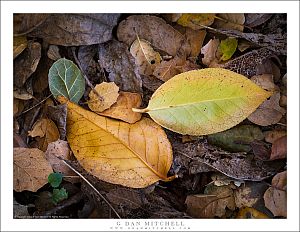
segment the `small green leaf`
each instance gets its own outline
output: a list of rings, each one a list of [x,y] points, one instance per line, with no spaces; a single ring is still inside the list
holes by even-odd
[[[85,81],[78,67],[71,61],[65,58],[61,58],[54,63],[49,70],[48,76],[49,80],[49,86],[50,90],[54,97],[63,96],[67,98],[72,102],[77,103],[83,95],[85,90]]]
[[[226,39],[221,41],[219,48],[222,55],[221,60],[225,61],[231,58],[234,53],[235,52],[238,45],[237,39],[235,38],[228,38]]]
[[[60,188],[62,189],[53,189],[52,199],[54,203],[55,204],[56,204],[61,201],[68,198],[68,194],[65,188]]]
[[[53,188],[57,188],[61,183],[62,181],[63,175],[59,173],[51,173],[48,177],[48,181]]]

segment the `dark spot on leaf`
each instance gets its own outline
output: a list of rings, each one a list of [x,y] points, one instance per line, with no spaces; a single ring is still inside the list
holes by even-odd
[[[151,60],[150,62],[151,64],[155,64],[155,60]]]

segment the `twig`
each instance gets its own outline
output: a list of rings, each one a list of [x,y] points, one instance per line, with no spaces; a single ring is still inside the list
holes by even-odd
[[[29,111],[33,109],[44,102],[45,101],[53,95],[51,93],[50,95],[37,104],[26,110],[22,112],[18,115],[18,117],[23,114],[28,112]]]
[[[95,191],[108,205],[113,211],[119,219],[121,219],[120,215],[117,212],[107,199],[90,183],[87,179],[76,170],[63,159],[61,157],[57,156],[56,157],[58,158],[67,166],[73,171],[80,177]]]
[[[94,87],[89,80],[82,67],[79,60],[78,59],[75,52],[75,47],[70,48],[72,49],[72,53],[76,63],[77,63],[77,64],[83,75],[83,76],[85,79],[88,85],[92,90],[98,97],[100,101],[103,101],[104,100],[102,96],[96,91]]]

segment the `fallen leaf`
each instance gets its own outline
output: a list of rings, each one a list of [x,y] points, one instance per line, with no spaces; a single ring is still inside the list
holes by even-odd
[[[252,148],[254,156],[260,160],[266,161],[269,160],[271,152],[271,150],[269,146],[264,142],[262,141],[257,141],[255,140],[250,143],[250,144]]]
[[[287,189],[287,171],[282,171],[284,172],[281,172],[275,175],[272,180],[272,185],[274,188],[286,191]]]
[[[91,110],[97,113],[105,110],[109,108],[116,102],[119,95],[118,90],[119,92],[119,87],[113,82],[102,82],[102,83],[95,86],[94,90],[100,95],[102,99],[100,100],[98,95],[95,94],[94,91],[90,91],[88,105]]]
[[[47,54],[48,58],[55,61],[61,58],[62,58],[59,52],[59,47],[56,45],[50,45],[48,49]]]
[[[201,48],[201,54],[203,54],[202,63],[207,66],[210,67],[211,67],[211,63],[213,66],[213,64],[218,63],[217,52],[220,43],[219,39],[211,39],[206,45]]]
[[[248,116],[248,120],[258,125],[262,126],[266,126],[278,123],[282,117],[286,112],[286,110],[279,105],[280,95],[280,93],[275,93],[275,94],[271,96],[269,100],[265,100],[253,113]]]
[[[272,149],[271,153],[270,160],[281,159],[285,159],[287,155],[287,136],[282,136],[284,137],[281,137],[275,141],[274,142],[272,145]]]
[[[14,191],[20,192],[26,190],[30,191],[35,192],[47,183],[49,183],[47,179],[49,174],[52,173],[52,169],[50,165],[44,156],[44,154],[41,150],[34,148],[14,148],[13,169],[14,167]]]
[[[203,135],[216,133],[230,128],[241,122],[248,116],[261,104],[263,100],[270,96],[270,93],[262,89],[243,76],[227,70],[218,68],[208,68],[186,72],[178,75],[163,84],[152,96],[146,109],[132,109],[136,112],[143,112],[148,113],[153,120],[164,127],[178,133],[193,135]]]
[[[287,217],[287,192],[282,190],[277,189],[273,187],[269,187],[265,193],[264,196],[265,206],[271,211],[274,216],[278,216]]]
[[[243,52],[249,48],[253,47],[253,44],[250,42],[246,40],[242,39],[240,39],[238,45],[238,50],[241,52]]]
[[[13,115],[14,117],[21,113],[23,111],[24,107],[24,103],[23,101],[16,98],[13,98]]]
[[[286,135],[287,135],[287,131],[283,130],[275,130],[277,129],[270,131],[265,131],[264,133],[265,137],[265,141],[269,143],[273,143],[272,144],[278,139]]]
[[[211,176],[212,182],[214,185],[219,187],[222,186],[227,186],[233,184],[238,187],[245,183],[244,181],[240,181],[235,179],[230,178],[227,176],[223,174],[219,173],[213,173]]]
[[[272,14],[268,13],[246,13],[245,16],[245,25],[247,25],[249,27],[255,27],[260,25],[264,23],[272,17]]]
[[[197,65],[182,57],[176,56],[174,58],[168,61],[163,61],[158,65],[156,67],[154,71],[153,75],[159,79],[165,82],[167,81],[176,75],[181,73],[187,71],[198,69],[201,67]]]
[[[18,55],[22,53],[27,46],[27,38],[24,36],[20,36],[18,37],[14,37],[13,40],[13,59],[15,59]]]
[[[136,35],[145,40],[149,42],[153,45],[155,50],[158,49],[163,51],[174,57],[177,53],[181,46],[184,40],[184,36],[167,23],[162,19],[158,17],[154,16],[144,15],[132,15],[127,18],[121,22],[118,26],[117,32],[117,36],[119,40],[125,43],[129,46],[136,40]]]
[[[45,153],[45,156],[48,161],[51,165],[54,172],[62,173],[63,175],[68,176],[73,176],[75,175],[73,171],[67,166],[58,158],[56,157],[59,157],[65,160],[71,160],[71,156],[69,147],[67,142],[62,140],[57,140],[57,141],[49,143],[48,147]]]
[[[257,65],[256,70],[256,75],[268,74],[272,74],[273,78],[274,81],[277,82],[280,80],[281,76],[280,68],[270,59],[273,57],[269,57],[271,58],[266,59],[261,63]],[[274,56],[274,58],[278,60],[278,57]]]
[[[237,30],[243,32],[244,29],[245,17],[243,13],[220,13],[222,14],[217,14],[217,18],[216,16],[213,26],[211,27],[218,28],[225,30],[225,29],[232,30]]]
[[[265,48],[261,48],[261,49],[251,51],[245,54],[227,62],[220,67],[236,72],[250,78],[250,77],[257,75],[258,75],[257,70],[258,66],[267,60],[268,58],[273,56],[274,54],[275,53],[270,50]]]
[[[144,203],[144,201],[141,193],[134,189],[117,188],[117,189],[110,190],[106,195],[109,201],[110,202],[117,206],[123,205],[121,206],[123,207],[127,207],[131,209],[136,209],[141,207]]]
[[[212,144],[222,148],[222,149],[230,151],[235,152],[241,151],[248,152],[251,150],[251,145],[250,147],[251,142],[252,142],[256,140],[263,140],[264,136],[262,132],[259,127],[250,125],[241,125],[225,131],[209,135],[208,136],[208,142]]]
[[[14,85],[20,88],[24,85],[26,81],[35,71],[41,57],[41,47],[40,43],[29,41],[27,47],[19,56],[15,58],[14,63],[14,71],[13,69],[14,77],[14,82],[13,80]]]
[[[238,43],[237,39],[233,38],[226,38],[225,40],[221,40],[221,42],[219,46],[220,51],[221,55],[222,55],[220,59],[223,61],[229,60],[235,52],[237,47]]]
[[[65,140],[66,134],[66,124],[67,112],[67,108],[65,104],[61,104],[63,105],[52,106],[48,106],[47,112],[47,116],[52,120],[55,122],[59,131],[60,137],[61,140]]]
[[[143,87],[147,88],[146,89],[151,91],[151,93],[152,93],[158,89],[164,82],[154,76],[148,76],[142,75],[142,81]]]
[[[185,28],[185,32],[184,34],[186,38],[185,42],[187,45],[185,52],[187,57],[198,57],[198,56],[200,52],[205,38],[207,33],[206,32],[205,30],[194,30],[189,28]]]
[[[28,13],[24,14],[18,13],[13,15],[13,32],[14,36],[19,36],[27,34],[32,31],[38,26],[42,24],[48,18],[50,14],[38,13],[40,14],[34,13]]]
[[[253,208],[249,207],[242,207],[238,212],[236,218],[241,219],[268,219],[269,217],[265,214]]]
[[[59,132],[55,124],[52,120],[46,118],[42,118],[35,122],[35,124],[33,126],[31,131],[28,131],[28,135],[35,138],[36,139],[38,148],[42,150],[42,151],[46,151],[49,143],[56,141],[58,138],[59,140]]]
[[[68,46],[72,46],[87,45],[103,43],[112,39],[112,33],[113,27],[117,24],[120,14],[106,14],[100,13],[98,14],[53,14],[45,20],[43,24],[33,30],[29,35],[29,36],[41,38],[50,44]]]
[[[63,96],[67,98],[76,103],[81,99],[85,90],[85,80],[82,75],[80,69],[70,60],[63,58],[61,58],[54,63],[49,70],[49,75],[48,73],[49,81],[49,87],[51,92],[56,99],[58,96]]]
[[[263,75],[258,75],[251,77],[251,81],[252,81],[259,86],[266,90],[273,91],[279,91],[279,87],[274,84],[273,75],[271,74],[261,74]]]
[[[109,74],[108,79],[113,82],[114,82],[119,86],[122,91],[135,92],[142,93],[142,83],[141,78],[136,67],[134,59],[128,50],[127,46],[123,43],[114,40],[107,43],[101,44],[99,46],[99,62],[100,66],[104,68]]]
[[[28,147],[27,144],[26,144],[21,136],[15,132],[13,134],[13,147]]]
[[[215,14],[209,13],[197,13],[199,14],[191,13],[183,13],[177,21],[178,24],[187,27],[189,27],[194,30],[201,29],[203,29],[202,25],[207,26],[212,25],[215,19]]]
[[[137,38],[132,44],[130,48],[130,52],[135,59],[135,62],[139,70],[139,74],[142,75],[152,75],[155,68],[161,61],[161,57],[159,53],[155,51],[154,50],[149,42],[145,40],[141,39],[137,36]]]
[[[137,108],[141,106],[142,100],[141,95],[137,93],[123,92],[121,91],[116,103],[114,104],[108,109],[97,114],[104,116],[106,116],[117,119],[121,119],[123,121],[130,123],[134,123],[140,120],[142,116],[140,113],[133,112],[131,108]]]
[[[78,50],[78,59],[80,62],[83,72],[88,76],[90,81],[93,82],[93,80],[95,80],[97,76],[97,65],[99,66],[95,60],[94,59],[95,56],[97,56],[98,50],[98,45],[96,44],[97,45],[80,46]],[[99,84],[99,79],[98,82]]]
[[[96,177],[107,182],[134,188],[144,188],[160,180],[168,181],[175,177],[166,177],[172,163],[172,149],[165,133],[162,128],[149,119],[145,118],[133,124],[130,124],[107,118],[86,110],[69,101],[67,103],[68,110],[67,123],[67,137],[71,148],[75,156],[84,169]],[[60,98],[61,104],[67,100]]]

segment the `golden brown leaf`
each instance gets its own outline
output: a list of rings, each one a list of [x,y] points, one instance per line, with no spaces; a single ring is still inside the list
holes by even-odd
[[[130,48],[130,52],[135,59],[135,62],[138,68],[139,72],[139,74],[144,75],[152,75],[155,68],[160,62],[161,61],[161,57],[159,53],[154,50],[149,42],[145,40],[141,39],[137,36],[137,38],[132,44]]]
[[[265,191],[264,198],[265,206],[272,212],[274,216],[280,216],[287,217],[287,192],[282,190],[277,189],[273,187],[269,187],[266,192]]]
[[[88,105],[91,110],[95,112],[101,112],[107,109],[111,106],[116,102],[119,95],[118,90],[119,92],[119,87],[113,82],[102,82],[102,83],[95,86],[95,89],[102,98],[100,101],[99,96],[94,93],[94,91],[91,91],[89,95],[90,100],[88,101]]]
[[[265,219],[270,218],[267,215],[259,211],[254,208],[248,207],[242,207],[239,211],[236,217],[236,218],[241,219]]]
[[[187,44],[187,48],[185,50],[186,56],[189,57],[194,57],[194,58],[198,57],[206,35],[206,31],[204,30],[195,30],[188,28],[186,28],[185,32],[185,36],[186,38],[185,43]]]
[[[73,103],[68,101],[67,104],[68,109],[67,124],[67,138],[71,148],[75,156],[85,170],[102,180],[112,183],[134,188],[142,188],[152,184],[160,180],[169,181],[175,177],[166,177],[172,163],[172,149],[170,143],[161,127],[148,118],[144,118],[138,122],[131,124],[107,118],[86,110]],[[59,98],[61,103],[65,103],[67,99]]]
[[[13,57],[14,59],[26,48],[28,43],[26,37],[24,36],[17,36],[19,37],[14,37],[13,40]]]
[[[185,13],[181,15],[182,16],[178,19],[177,23],[180,25],[184,26],[189,27],[194,30],[201,29],[203,28],[202,25],[204,26],[208,26],[212,24],[213,23],[215,18],[215,14],[209,13],[197,13],[199,14],[191,13]]]
[[[40,188],[45,185],[48,181],[47,179],[49,174],[52,173],[52,169],[50,165],[44,156],[44,152],[38,149],[34,148],[14,148],[14,157],[13,161],[14,177],[13,176],[14,182],[14,190],[19,192],[25,190],[36,192]]]
[[[220,13],[222,14],[217,14],[217,16],[213,25],[212,26],[212,27],[217,28],[223,29],[223,30],[227,29],[230,30],[234,30],[243,31],[244,29],[245,17],[243,13]]]
[[[106,116],[117,119],[121,119],[123,121],[130,123],[134,123],[140,120],[142,115],[140,114],[142,113],[137,113],[132,111],[132,108],[137,108],[141,106],[142,100],[141,95],[137,93],[124,92],[120,91],[119,96],[116,103],[114,104],[108,109],[100,113],[98,113],[99,115]]]
[[[287,189],[287,171],[283,171],[285,172],[281,172],[275,175],[272,180],[272,186],[278,189],[286,191]]]
[[[49,143],[56,141],[58,138],[59,140],[59,132],[55,124],[52,120],[45,118],[41,118],[43,119],[39,119],[33,126],[33,127],[31,131],[28,131],[28,135],[35,138],[36,139],[38,148],[42,150],[42,151],[46,151]]]
[[[271,130],[273,131],[268,131],[264,132],[265,137],[265,141],[269,143],[273,143],[272,144],[278,139],[286,135],[288,133],[284,130]]]

